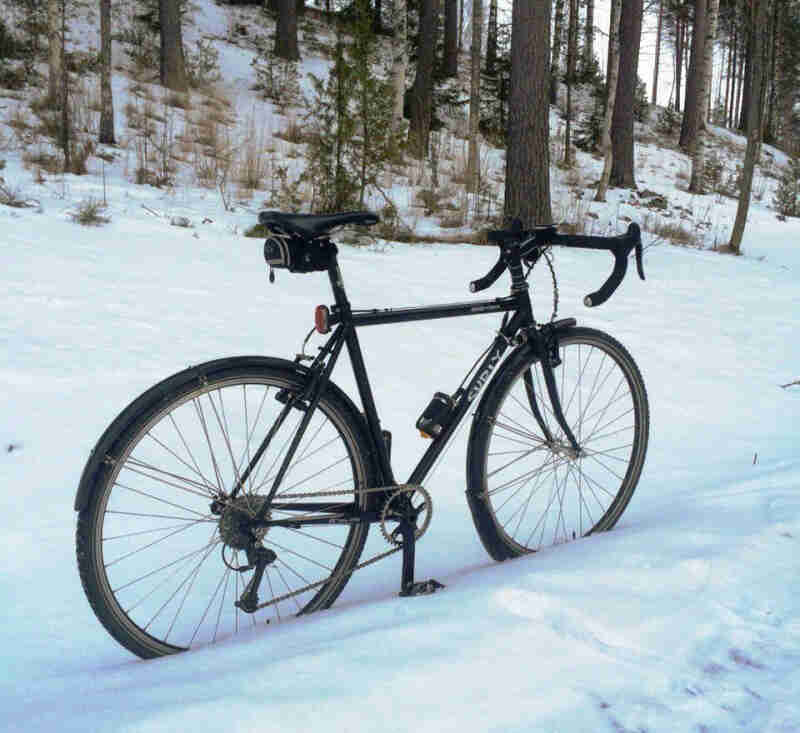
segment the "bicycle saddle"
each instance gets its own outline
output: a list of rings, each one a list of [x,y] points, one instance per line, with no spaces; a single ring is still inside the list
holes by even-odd
[[[379,217],[374,213],[367,211],[346,212],[328,215],[290,214],[273,211],[264,211],[259,213],[259,222],[264,226],[276,225],[304,237],[311,238],[329,233],[333,228],[349,224],[374,225],[379,221]]]

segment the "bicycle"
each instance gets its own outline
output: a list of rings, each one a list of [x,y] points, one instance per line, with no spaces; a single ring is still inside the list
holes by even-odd
[[[635,249],[638,274],[644,280],[640,231],[635,223],[620,237],[567,236],[550,226],[524,231],[517,221],[510,229],[489,232],[489,240],[500,248],[499,259],[487,275],[470,284],[472,293],[486,289],[508,270],[512,279],[508,297],[410,308],[358,310],[350,307],[330,231],[340,225],[377,223],[378,217],[368,211],[321,216],[261,212],[259,219],[269,232],[263,250],[273,280],[275,267],[299,273],[327,271],[336,303],[315,309],[315,326],[294,361],[262,356],[227,357],[189,368],[148,389],[121,412],[101,436],[82,473],[76,497],[78,566],[84,589],[97,618],[120,644],[145,659],[213,642],[245,628],[331,607],[354,571],[402,551],[401,596],[428,594],[444,586],[434,580],[414,581],[415,546],[430,523],[433,504],[422,483],[465,416],[475,404],[468,442],[466,495],[477,532],[487,552],[498,562],[612,528],[628,505],[641,473],[648,441],[649,411],[645,386],[637,365],[622,344],[601,331],[577,326],[573,317],[538,325],[533,315],[527,279],[532,267],[555,245],[607,250],[615,256],[614,270],[601,288],[584,299],[592,307],[607,301],[624,278],[630,253]],[[391,466],[391,434],[381,427],[357,335],[357,327],[484,314],[504,314],[496,336],[452,395],[437,391],[416,425],[432,442],[405,483],[397,484]],[[330,378],[344,347],[353,365],[362,411]],[[361,556],[371,524],[378,524],[389,549],[363,561]],[[316,356],[304,354],[313,331],[328,337]]]

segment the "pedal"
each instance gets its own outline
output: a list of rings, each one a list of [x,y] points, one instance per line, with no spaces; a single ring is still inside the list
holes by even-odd
[[[400,597],[406,597],[424,595],[429,595],[434,593],[441,589],[445,588],[445,585],[433,579],[428,579],[430,580],[414,582],[410,584],[399,593]]]

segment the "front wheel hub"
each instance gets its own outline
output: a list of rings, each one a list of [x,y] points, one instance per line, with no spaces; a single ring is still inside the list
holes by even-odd
[[[245,550],[249,548],[255,543],[261,542],[268,531],[267,527],[252,528],[251,522],[267,501],[266,497],[250,496],[245,495],[228,502],[222,511],[219,522],[219,530],[220,536],[225,545],[235,550]],[[265,519],[270,519],[270,513],[266,512]]]

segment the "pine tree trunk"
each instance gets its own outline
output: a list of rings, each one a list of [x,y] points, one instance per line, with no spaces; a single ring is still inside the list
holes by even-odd
[[[586,16],[585,35],[582,62],[582,71],[584,75],[587,75],[594,60],[594,46],[593,42],[594,32],[594,0],[586,0]]]
[[[408,63],[407,56],[407,0],[393,0],[392,23],[394,34],[392,49],[393,58],[391,75],[394,99],[394,114],[395,124],[398,129],[404,120],[404,102],[407,67]]]
[[[480,74],[481,51],[483,7],[482,0],[473,0],[472,9],[472,33],[471,66],[470,102],[469,113],[469,147],[467,168],[470,190],[475,193],[478,187],[479,163],[478,139],[480,116]]]
[[[619,187],[635,189],[634,160],[634,119],[633,114],[637,75],[643,8],[643,0],[622,0],[620,27],[620,54],[617,96],[613,113],[611,134],[613,150],[613,158],[610,184]]]
[[[753,36],[757,34],[753,28],[748,31],[745,51],[743,61],[743,80],[740,84],[742,93],[737,126],[740,131],[746,132],[747,128],[747,123],[752,96],[752,75],[753,55],[752,51],[753,41]]]
[[[181,22],[178,0],[159,0],[160,40],[160,81],[162,85],[174,91],[185,92],[188,88],[182,39]]]
[[[274,51],[276,56],[290,61],[296,61],[300,59],[298,43],[297,0],[278,0],[278,13]]]
[[[703,45],[703,55],[698,73],[700,84],[698,95],[701,100],[706,100],[710,94],[713,66],[713,50],[716,31],[717,16],[719,5],[719,0],[709,0],[707,9],[706,30]],[[692,157],[692,170],[689,191],[700,194],[705,193],[704,177],[705,159],[705,140],[707,133],[706,104],[702,104],[698,112],[697,128],[694,149]]]
[[[60,11],[60,0],[47,0],[48,64],[48,98],[53,102],[61,98],[61,72],[62,50],[62,39],[60,31],[61,22]]]
[[[761,109],[759,104],[751,103],[747,111],[747,144],[741,180],[741,187],[736,217],[729,244],[730,252],[739,255],[749,208],[754,168],[758,154],[760,141],[759,137],[761,126]],[[751,87],[750,100],[760,100],[763,81],[763,31],[766,25],[768,0],[752,0],[753,28],[749,48],[751,75]]]
[[[684,23],[679,16],[676,16],[676,43],[675,66],[675,93],[674,108],[676,112],[681,112],[681,96],[682,74],[683,51],[685,31]]]
[[[455,77],[458,72],[458,0],[445,0],[444,56],[443,61],[442,72],[445,77]]]
[[[621,0],[611,0],[609,35],[609,56],[606,104],[601,140],[601,145],[604,155],[604,167],[594,200],[601,202],[605,201],[611,173],[613,158],[613,150],[610,133],[613,111],[615,107],[618,79],[620,50],[619,45],[619,28],[620,22]]]
[[[111,0],[100,0],[101,49],[100,60],[100,84],[101,110],[98,139],[100,143],[109,144],[115,144],[113,100],[111,82]]]
[[[433,76],[439,9],[439,0],[422,0],[420,19],[419,48],[415,80],[410,92],[410,115],[409,144],[411,156],[421,159],[425,158],[428,152],[432,109]]]
[[[732,128],[736,106],[737,75],[738,71],[738,33],[734,28],[731,52],[732,57],[731,64],[731,88],[730,107],[728,111],[727,124],[727,128]]]
[[[651,100],[651,105],[655,105],[657,102],[659,69],[662,34],[663,22],[663,0],[659,0],[659,9],[657,27],[653,77],[652,83]]]
[[[570,0],[569,15],[567,61],[566,86],[567,91],[565,135],[563,163],[564,167],[569,168],[574,164],[574,153],[571,139],[572,117],[572,91],[576,76],[577,37],[578,31],[578,0]]]
[[[724,108],[724,118],[722,122],[723,125],[727,125],[729,105],[730,101],[731,83],[732,57],[732,42],[730,39],[727,48],[726,73],[725,85]]]
[[[510,218],[519,218],[525,227],[552,222],[550,195],[549,159],[549,66],[550,0],[514,0],[512,14],[511,69],[511,83],[509,105],[509,126],[506,171],[505,202],[505,215]]]
[[[498,5],[497,0],[490,0],[487,33],[486,59],[485,66],[487,76],[493,77],[496,69],[497,55],[498,31],[497,21]]]
[[[555,5],[555,14],[553,34],[550,88],[549,98],[550,104],[556,104],[559,79],[562,42],[563,35],[564,11],[565,0],[556,0]]]
[[[64,172],[72,172],[71,143],[72,136],[69,103],[69,91],[68,87],[69,77],[66,65],[66,40],[67,36],[66,17],[66,0],[60,0],[60,37],[61,41],[60,48],[61,57],[60,61],[61,75],[60,83],[61,111],[61,141],[64,158]]]
[[[464,0],[459,0],[458,30],[458,50],[460,54],[463,48],[463,38],[464,16]]]
[[[690,62],[686,82],[686,90],[683,117],[679,145],[683,150],[689,152],[693,150],[696,137],[699,117],[704,106],[705,97],[700,94],[702,67],[706,34],[706,26],[707,4],[706,0],[694,0],[694,18]]]
[[[705,49],[704,72],[705,77],[703,84],[705,103],[703,107],[705,111],[701,111],[700,123],[705,122],[706,128],[711,119],[711,102],[713,82],[714,58],[714,46],[716,39],[718,24],[720,0],[707,0],[707,16]]]

